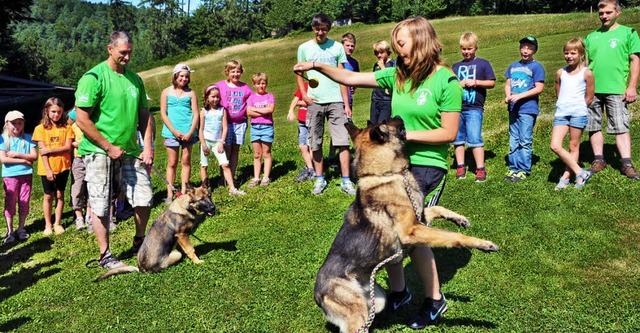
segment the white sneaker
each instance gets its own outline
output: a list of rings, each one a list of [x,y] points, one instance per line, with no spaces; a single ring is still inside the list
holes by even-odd
[[[313,195],[320,195],[326,189],[327,185],[327,184],[326,180],[322,179],[323,180],[317,179],[316,180],[314,184],[314,188],[312,192]]]
[[[354,187],[354,183],[349,180],[342,182],[341,186],[341,190],[346,193],[350,195],[355,195],[357,192],[355,188]]]

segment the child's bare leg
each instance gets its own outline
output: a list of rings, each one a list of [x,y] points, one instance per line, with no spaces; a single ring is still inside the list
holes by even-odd
[[[52,225],[51,218],[52,218],[53,196],[50,194],[44,194],[43,199],[43,213],[45,221],[45,230],[50,229],[52,229]]]
[[[270,174],[272,166],[272,160],[271,149],[272,143],[268,142],[261,142],[261,146],[262,154],[264,161],[264,178],[270,178]]]
[[[228,185],[230,190],[235,190],[236,188],[234,184],[234,183],[230,168],[228,164],[223,164],[225,165],[221,165],[222,173],[222,174]]]
[[[476,168],[484,168],[485,154],[485,152],[484,147],[475,147],[471,149],[473,150],[472,151],[476,165]]]
[[[6,217],[7,231],[8,233],[12,233],[14,231],[13,228],[13,216],[4,216]]]
[[[191,165],[191,158],[192,146],[183,147],[182,151],[181,166],[182,164],[181,177],[181,189],[182,193],[186,193],[186,185],[189,181],[190,177]]]
[[[254,179],[260,179],[261,170],[262,166],[262,148],[261,141],[254,141],[251,143],[254,154],[253,159]]]
[[[454,147],[454,151],[456,162],[457,165],[461,165],[465,164],[465,145],[457,145]]]
[[[208,179],[207,166],[201,166],[200,171],[200,175],[203,186],[204,184],[208,185]]]
[[[177,166],[178,157],[179,157],[178,147],[167,147],[167,163],[166,178],[170,185],[174,185],[175,181]],[[171,186],[167,186],[167,198],[172,198],[174,194]]]
[[[299,145],[299,148],[303,159],[307,168],[309,169],[313,169],[312,156],[310,147],[307,145]]]
[[[54,225],[59,226],[61,225],[61,220],[63,212],[64,204],[64,191],[56,191],[56,199],[55,218]]]

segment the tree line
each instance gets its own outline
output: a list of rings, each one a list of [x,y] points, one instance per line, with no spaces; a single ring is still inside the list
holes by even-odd
[[[399,21],[407,17],[421,15],[429,19],[457,15],[487,15],[537,13],[554,13],[595,10],[596,0],[364,0],[205,0],[196,8],[187,12],[184,0],[144,0],[135,6],[129,1],[113,0],[108,4],[97,4],[74,0],[0,0],[0,73],[41,81],[73,86],[86,70],[106,57],[105,51],[108,35],[115,30],[126,30],[133,36],[136,50],[130,66],[135,70],[142,70],[160,65],[174,57],[215,50],[229,45],[285,35],[295,30],[309,29],[310,19],[316,13],[323,12],[335,19],[343,19],[370,24]],[[640,0],[620,1],[623,6],[637,6]]]

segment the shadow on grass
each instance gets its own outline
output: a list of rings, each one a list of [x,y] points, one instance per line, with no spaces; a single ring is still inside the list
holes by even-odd
[[[477,166],[475,159],[473,155],[473,150],[469,147],[465,147],[465,164],[467,167],[467,171],[472,172],[470,173],[475,173]],[[485,150],[484,158],[485,166],[487,161],[493,159],[497,156],[494,151],[490,150]],[[453,170],[457,169],[457,163],[456,159],[455,154],[451,154],[452,161],[449,168]]]
[[[230,240],[232,241],[220,242],[215,242],[209,243],[203,242],[204,244],[199,245],[195,247],[196,251],[199,255],[203,255],[207,254],[212,251],[217,250],[223,250],[228,252],[237,251],[236,243],[237,245],[237,240]]]
[[[45,269],[51,266],[58,264],[60,260],[55,259],[50,261],[38,264],[28,268],[24,268],[17,272],[0,278],[0,285],[6,287],[0,291],[0,300],[5,300],[17,294],[35,284],[41,279],[47,278],[61,271],[61,268],[54,268],[46,270]],[[16,322],[16,324],[24,324],[24,322]],[[13,325],[10,323],[6,323],[2,325]],[[0,329],[0,331],[8,331],[6,330]],[[5,263],[3,259],[3,266]],[[18,327],[11,327],[14,329]]]
[[[7,332],[12,331],[17,329],[21,326],[31,321],[31,317],[20,317],[18,318],[14,318],[4,323],[0,323],[0,332]]]
[[[52,248],[53,240],[49,238],[43,238],[32,242],[27,241],[24,246],[20,247],[21,243],[17,242],[10,245],[5,243],[1,248],[3,252],[7,251],[0,261],[0,275],[3,275],[10,270],[12,266],[18,263],[27,261],[31,258],[33,254],[49,251]],[[12,247],[17,247],[15,250],[11,251],[6,250]]]
[[[603,148],[604,158],[611,168],[618,170],[621,170],[622,166],[620,157],[615,144],[604,144]],[[578,164],[584,169],[589,169],[594,158],[592,148],[590,142],[587,140],[580,143]],[[563,173],[564,173],[566,165],[559,157],[550,162],[551,170],[547,178],[548,182],[556,183]],[[565,145],[565,150],[569,147]],[[571,175],[572,179],[575,175]]]

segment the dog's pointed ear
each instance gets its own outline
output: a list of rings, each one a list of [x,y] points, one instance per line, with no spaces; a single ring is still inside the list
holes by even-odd
[[[190,183],[186,183],[186,184],[185,188],[187,192],[193,191],[193,188]]]
[[[373,125],[374,124],[370,121],[372,120],[367,120],[367,127],[369,127]]]
[[[355,138],[360,134],[362,130],[360,129],[355,125],[351,122],[346,122],[344,125],[346,128],[353,142],[354,140],[355,142]]]
[[[387,126],[383,124],[382,124],[373,128],[370,132],[370,137],[372,141],[376,142],[381,144],[389,141],[389,134]]]

